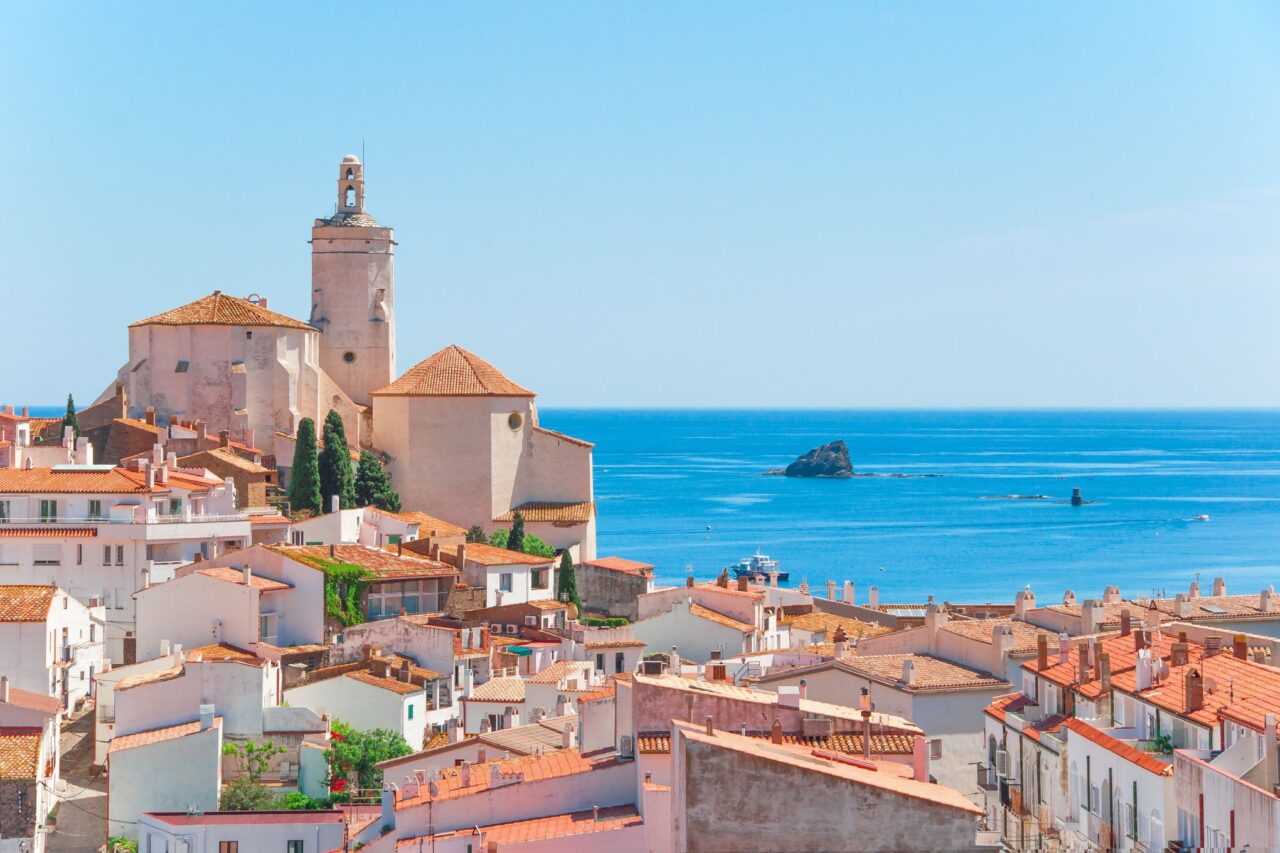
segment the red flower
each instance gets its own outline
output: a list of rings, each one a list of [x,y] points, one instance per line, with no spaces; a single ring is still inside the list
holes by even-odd
[[[339,778],[332,781],[330,786],[330,790],[336,792],[340,792],[346,788],[347,784],[347,779]]]

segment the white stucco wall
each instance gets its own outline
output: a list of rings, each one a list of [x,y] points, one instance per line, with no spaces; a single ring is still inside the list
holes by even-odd
[[[670,652],[672,646],[676,647],[681,658],[704,664],[714,649],[721,649],[726,657],[747,651],[751,635],[690,613],[686,602],[678,600],[671,604],[669,611],[634,623],[631,627],[636,638],[646,644],[644,654]]]
[[[319,714],[328,713],[332,719],[339,720],[358,730],[381,728],[402,733],[411,748],[415,750],[421,749],[427,724],[426,693],[421,689],[411,694],[401,694],[340,676],[285,690],[285,700],[289,705],[307,707]]]
[[[109,835],[136,839],[138,835],[138,819],[143,811],[186,811],[191,805],[205,811],[217,810],[221,779],[221,729],[215,725],[207,730],[172,740],[112,752],[109,758],[108,827]]]

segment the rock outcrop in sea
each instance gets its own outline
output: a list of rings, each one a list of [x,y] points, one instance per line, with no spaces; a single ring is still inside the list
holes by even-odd
[[[777,469],[765,473],[795,477],[824,478],[852,478],[854,474],[847,445],[843,440],[836,440],[814,449],[804,454],[784,469]]]

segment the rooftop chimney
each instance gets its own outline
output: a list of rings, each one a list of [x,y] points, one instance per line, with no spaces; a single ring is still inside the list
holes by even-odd
[[[1213,584],[1213,596],[1224,596],[1227,594],[1226,589],[1226,584],[1224,578],[1219,577],[1214,579]]]
[[[1037,635],[1037,664],[1040,671],[1048,668],[1048,646],[1047,635],[1042,633]]]
[[[799,682],[799,698],[802,700],[807,699],[807,680],[802,678]]]
[[[215,710],[215,706],[211,704],[201,704],[199,707],[199,715],[200,731],[208,730],[213,724]]]
[[[1018,619],[1024,620],[1029,612],[1035,608],[1035,599],[1034,594],[1029,587],[1018,592],[1015,597],[1015,614]]]
[[[868,589],[868,607],[873,609],[879,607],[879,600],[878,587],[873,585]]]
[[[1193,581],[1190,583],[1189,594],[1189,598],[1195,599],[1200,597],[1200,586],[1198,581]]]
[[[1241,660],[1246,660],[1248,656],[1248,645],[1246,636],[1243,634],[1235,634],[1233,640],[1233,653],[1235,657]]]
[[[774,719],[770,732],[770,739],[773,744],[781,744],[783,741],[783,735],[782,724],[778,719]]]
[[[1121,611],[1120,620],[1120,636],[1128,636],[1132,631],[1132,617],[1130,609],[1126,608]]]
[[[1185,642],[1176,642],[1171,645],[1171,666],[1184,666],[1188,663],[1189,653],[1189,645]]]
[[[1077,668],[1077,679],[1080,684],[1088,683],[1089,679],[1088,643],[1082,641],[1077,648],[1078,657]]]
[[[466,558],[466,548],[465,544],[458,544],[456,551],[456,555],[457,567],[460,571],[464,569]]]
[[[695,585],[695,577],[691,575],[686,578],[686,588],[693,588]]]
[[[845,581],[843,588],[843,602],[851,605],[855,604],[855,585],[850,581]]]
[[[1062,604],[1065,606],[1074,606],[1076,603],[1076,598],[1075,593],[1069,589],[1064,592]]]
[[[1121,600],[1120,592],[1118,586],[1112,585],[1108,585],[1104,590],[1103,603],[1119,603]]]
[[[1152,600],[1149,605],[1146,614],[1145,623],[1145,627],[1149,629],[1155,629],[1160,624],[1161,618],[1161,614],[1154,600]]]
[[[340,496],[335,494],[330,496],[329,504],[331,513],[336,513],[340,511]]]
[[[156,412],[154,407],[150,406],[145,408],[144,418],[146,423],[150,425],[155,425],[156,421]]]
[[[205,420],[197,420],[194,424],[196,435],[196,452],[204,450],[207,442],[207,428]]]
[[[1204,700],[1203,679],[1197,668],[1191,668],[1185,676],[1185,711],[1188,713],[1200,710],[1204,707]]]
[[[1147,647],[1147,629],[1140,629],[1133,632],[1134,642],[1134,650],[1139,651]]]
[[[219,431],[219,448],[229,448],[230,444],[230,434],[229,430],[224,429]]]
[[[737,579],[737,590],[744,592],[749,591],[749,578],[745,575]]]
[[[1105,609],[1102,601],[1095,599],[1090,599],[1083,602],[1081,609],[1082,633],[1091,635],[1099,632],[1105,615]]]
[[[1099,676],[1101,693],[1104,697],[1109,693],[1111,682],[1111,666],[1109,653],[1101,652],[1099,655]]]
[[[1259,598],[1259,610],[1265,613],[1271,611],[1271,597],[1273,592],[1272,588],[1269,586],[1261,590]]]
[[[1069,658],[1069,652],[1070,644],[1069,635],[1065,632],[1061,632],[1058,636],[1058,664],[1064,664],[1068,662]]]
[[[836,589],[836,583],[834,579],[829,579],[826,581],[827,587],[827,599],[834,601],[836,597],[835,591]]]
[[[1192,606],[1190,601],[1185,594],[1179,593],[1175,599],[1175,609],[1176,615],[1180,618],[1185,618],[1191,616]]]
[[[156,482],[156,473],[154,468],[148,463],[146,463],[144,468],[146,475],[146,484],[149,489],[154,489]]]
[[[713,717],[709,715],[705,718],[705,733],[709,736],[713,735]]]
[[[915,674],[914,671],[914,660],[910,657],[906,657],[902,662],[902,668],[901,681],[908,686],[914,685]]]

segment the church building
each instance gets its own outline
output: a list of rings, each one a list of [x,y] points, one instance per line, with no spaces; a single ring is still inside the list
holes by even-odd
[[[124,392],[130,417],[140,417],[152,408],[158,421],[202,421],[211,434],[227,429],[232,439],[259,448],[287,473],[298,423],[307,416],[320,425],[330,408],[342,415],[350,445],[375,451],[384,461],[406,510],[421,511],[463,526],[479,525],[488,531],[509,526],[516,510],[526,519],[526,529],[558,548],[571,548],[577,560],[595,557],[595,517],[591,444],[540,427],[534,393],[512,381],[494,366],[459,346],[448,346],[398,376],[396,368],[394,234],[366,211],[363,165],[350,154],[339,164],[336,211],[312,224],[311,318],[305,323],[269,309],[267,299],[255,294],[242,298],[217,291],[188,304],[136,322],[129,327],[129,359],[98,403]]]

